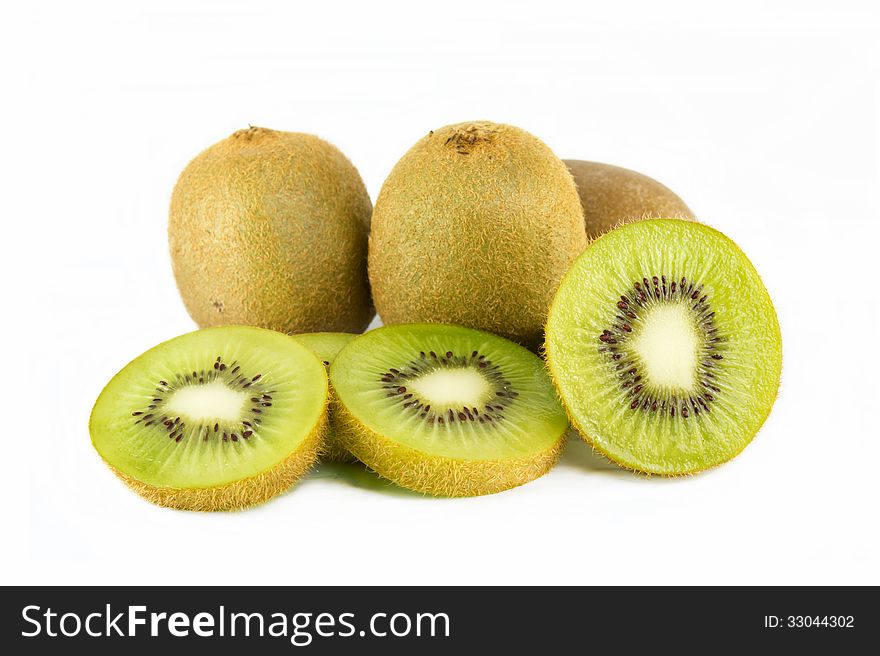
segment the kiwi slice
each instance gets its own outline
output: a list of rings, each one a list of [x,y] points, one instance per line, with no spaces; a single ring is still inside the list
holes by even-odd
[[[294,336],[297,340],[312,350],[327,368],[331,365],[339,351],[358,335],[347,333],[340,333],[324,332],[322,333],[308,333]],[[321,457],[323,461],[338,462],[352,462],[356,459],[336,438],[335,424],[336,404],[332,388],[330,392],[329,419],[329,426]]]
[[[641,472],[676,475],[700,471],[731,459],[748,445],[770,412],[777,394],[781,368],[781,335],[774,308],[758,273],[736,244],[712,228],[685,220],[661,219],[628,224],[603,235],[584,252],[564,278],[551,307],[546,333],[546,353],[550,372],[576,429],[606,456],[624,466]]]
[[[311,351],[291,337],[264,329],[238,326],[207,329],[183,335],[152,348],[122,369],[101,392],[92,413],[89,426],[93,445],[112,470],[138,493],[158,505],[191,510],[229,510],[263,502],[287,489],[313,464],[321,448],[327,425],[328,380],[324,368]]]
[[[546,473],[557,462],[569,424],[540,359],[523,347],[489,333],[451,325],[404,324],[375,329],[354,340],[340,351],[330,369],[331,381],[340,402],[337,420],[339,440],[359,459],[382,476],[406,488],[440,496],[469,496],[493,493],[524,484]]]

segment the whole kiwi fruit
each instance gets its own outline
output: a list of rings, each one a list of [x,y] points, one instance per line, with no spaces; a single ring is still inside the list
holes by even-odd
[[[372,204],[356,168],[337,148],[313,135],[249,127],[204,150],[182,171],[172,194],[168,231],[172,263],[178,287],[188,312],[200,327],[245,324],[291,333],[326,331],[362,332],[374,315],[366,272],[367,242]]]
[[[683,200],[667,187],[652,178],[632,170],[604,163],[578,160],[564,160],[576,183],[583,208],[587,237],[592,240],[619,225],[649,218],[666,218],[695,219],[693,213]]]
[[[546,313],[561,277],[587,244],[578,191],[564,163],[539,139],[518,127],[482,121],[455,124],[432,131],[413,146],[396,165],[382,186],[374,211],[369,250],[369,276],[377,310],[385,323],[449,323],[490,331],[533,349],[540,345]]]

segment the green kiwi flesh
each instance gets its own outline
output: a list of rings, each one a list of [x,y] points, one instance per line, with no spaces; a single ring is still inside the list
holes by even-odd
[[[547,472],[558,459],[569,424],[541,360],[527,349],[490,333],[451,325],[403,324],[375,329],[352,341],[340,351],[330,369],[331,381],[341,405],[337,417],[338,438],[356,457],[379,474],[408,489],[440,496],[469,496],[493,493],[526,483]]]
[[[781,337],[775,310],[758,273],[736,244],[712,228],[690,221],[662,219],[627,224],[602,236],[584,252],[564,278],[551,307],[546,330],[546,356],[551,375],[575,428],[603,454],[625,467],[648,473],[679,475],[707,469],[731,459],[749,444],[767,417],[777,396],[781,367]]]
[[[307,333],[294,336],[297,340],[312,350],[328,369],[341,349],[358,335],[347,333],[325,333]],[[329,408],[329,426],[324,449],[321,457],[322,461],[339,462],[353,462],[355,458],[336,438],[335,422],[336,406],[335,396],[331,387],[331,398]]]
[[[89,427],[94,448],[117,475],[142,496],[160,505],[193,510],[229,510],[262,502],[287,489],[312,465],[321,449],[327,425],[328,380],[323,366],[311,351],[291,337],[268,330],[239,326],[206,329],[183,335],[152,348],[122,369],[101,392],[91,415]]]

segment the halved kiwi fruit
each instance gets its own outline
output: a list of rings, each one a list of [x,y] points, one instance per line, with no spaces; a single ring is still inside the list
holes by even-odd
[[[327,368],[331,365],[339,351],[358,335],[348,333],[340,333],[324,332],[322,333],[307,333],[294,336],[297,340],[312,350]],[[331,386],[330,394],[329,417],[329,426],[321,457],[322,461],[339,462],[353,462],[356,458],[336,440],[335,430],[336,400]]]
[[[563,448],[568,422],[540,359],[525,348],[489,333],[451,325],[406,324],[379,328],[360,336],[340,351],[330,369],[331,381],[341,404],[337,416],[338,438],[355,456],[379,474],[406,488],[440,496],[468,496],[494,493],[529,482],[547,472],[555,464]]]
[[[312,352],[290,336],[263,329],[237,326],[207,329],[183,335],[154,347],[124,367],[102,391],[93,410],[89,426],[93,445],[112,470],[139,494],[159,505],[192,510],[229,510],[263,502],[290,487],[314,462],[322,446],[327,424],[328,382],[324,367]]]
[[[551,306],[546,332],[546,354],[550,372],[576,429],[602,453],[623,466],[644,472],[671,475],[697,472],[728,461],[747,446],[766,419],[777,396],[781,367],[781,335],[774,308],[760,277],[743,252],[727,237],[707,226],[683,220],[660,219],[627,224],[602,236],[582,254],[566,275]]]

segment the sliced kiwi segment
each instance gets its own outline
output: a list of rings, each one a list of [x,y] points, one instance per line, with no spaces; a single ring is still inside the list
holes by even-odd
[[[650,473],[673,475],[691,473],[723,463],[738,454],[752,439],[769,413],[777,394],[781,367],[781,338],[777,318],[768,293],[751,263],[732,241],[712,228],[688,221],[661,219],[626,225],[602,236],[585,251],[565,277],[551,307],[546,332],[546,353],[551,374],[576,429],[600,451],[623,466]]]
[[[295,334],[296,339],[313,351],[327,368],[331,365],[339,351],[358,335],[357,334],[330,332]],[[329,416],[329,427],[321,457],[323,461],[338,462],[353,462],[356,458],[337,440],[335,427],[336,403],[335,396],[331,387],[330,395]]]
[[[339,415],[339,438],[357,457],[380,474],[407,488],[443,496],[468,496],[496,492],[528,482],[549,470],[560,454],[568,422],[541,361],[535,355],[510,341],[485,332],[449,325],[410,324],[385,327],[368,332],[341,350],[331,368],[331,380],[342,406]]]
[[[262,502],[289,487],[315,461],[325,435],[328,382],[322,363],[305,347],[289,336],[267,330],[247,327],[221,327],[193,332],[160,344],[131,362],[111,380],[98,398],[90,419],[91,442],[110,467],[127,483],[146,498],[161,505],[187,509],[216,510],[236,508]]]

